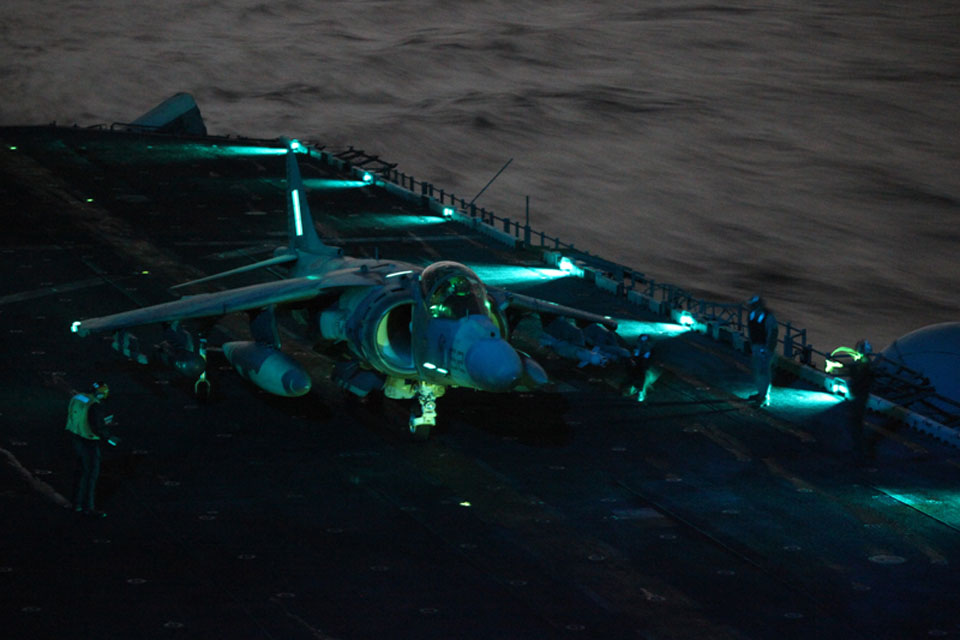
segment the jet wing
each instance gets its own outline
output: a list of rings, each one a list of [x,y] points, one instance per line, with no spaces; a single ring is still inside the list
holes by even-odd
[[[205,317],[221,316],[229,313],[261,308],[271,305],[305,301],[334,289],[358,286],[368,286],[381,282],[383,278],[379,274],[359,272],[355,269],[343,269],[320,276],[307,276],[253,285],[211,293],[187,296],[178,300],[102,317],[92,318],[74,323],[72,331],[82,336],[96,332],[113,331],[141,325]]]
[[[613,331],[618,327],[617,322],[606,316],[595,314],[541,299],[493,287],[488,287],[488,292],[497,304],[501,311],[511,309],[523,312],[533,312],[548,316],[561,316],[588,323],[598,323]]]

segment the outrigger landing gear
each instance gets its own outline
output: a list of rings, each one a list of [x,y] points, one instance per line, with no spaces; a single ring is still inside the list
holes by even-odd
[[[212,389],[211,384],[208,378],[205,367],[194,384],[194,396],[201,402],[207,402],[210,398]],[[207,361],[206,342],[206,338],[200,338],[198,342],[197,353],[202,358],[205,365]]]
[[[416,393],[419,407],[415,405],[409,420],[409,430],[415,440],[425,440],[430,436],[431,428],[435,425],[437,416],[436,405],[436,399],[444,394],[445,387],[428,383],[420,382],[417,387]]]
[[[201,402],[207,402],[210,398],[212,389],[211,384],[206,374],[205,370],[194,383],[194,396]]]

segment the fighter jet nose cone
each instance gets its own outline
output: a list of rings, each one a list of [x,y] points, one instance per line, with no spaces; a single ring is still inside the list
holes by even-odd
[[[520,378],[523,372],[523,366],[520,358],[516,351],[504,340],[497,338],[485,338],[474,343],[469,349],[466,355],[465,364],[469,376],[479,389],[490,391],[505,391],[511,389]]]

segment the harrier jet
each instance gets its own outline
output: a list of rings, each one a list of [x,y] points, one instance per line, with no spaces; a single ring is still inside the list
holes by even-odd
[[[617,328],[610,318],[488,286],[467,265],[445,260],[424,266],[387,260],[349,257],[340,248],[323,243],[316,231],[295,155],[301,147],[296,141],[286,140],[286,197],[289,245],[275,250],[273,258],[180,285],[191,285],[259,268],[285,264],[289,274],[286,279],[185,297],[178,300],[72,323],[71,330],[81,336],[101,332],[117,332],[113,347],[145,363],[128,328],[161,323],[172,337],[160,352],[163,361],[206,382],[204,341],[195,339],[180,326],[183,321],[206,318],[209,323],[226,314],[247,312],[252,340],[226,342],[221,346],[224,356],[242,376],[265,391],[282,396],[301,396],[311,389],[311,380],[303,366],[281,350],[278,315],[289,314],[302,335],[317,346],[340,343],[349,357],[334,369],[341,386],[361,396],[378,389],[393,399],[416,399],[408,425],[415,438],[426,438],[437,417],[436,401],[448,387],[465,387],[494,393],[536,387],[548,382],[545,370],[533,359],[509,344],[511,323],[526,314],[537,314],[543,319],[568,318],[580,325],[593,325],[605,331]]]

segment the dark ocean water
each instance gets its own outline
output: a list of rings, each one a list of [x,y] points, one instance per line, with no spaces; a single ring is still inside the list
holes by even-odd
[[[0,6],[0,124],[127,122],[177,90],[194,93],[211,133],[272,137],[286,135],[374,151],[414,176],[471,198],[510,157],[516,160],[478,202],[501,215],[522,217],[525,195],[531,195],[534,226],[608,258],[719,300],[735,300],[761,290],[781,318],[808,328],[814,345],[824,350],[868,336],[880,348],[895,337],[929,323],[960,319],[958,241],[960,237],[960,5],[953,1],[777,0],[708,3],[690,0],[598,1],[451,0],[283,2],[208,0],[185,2],[8,0]]]

